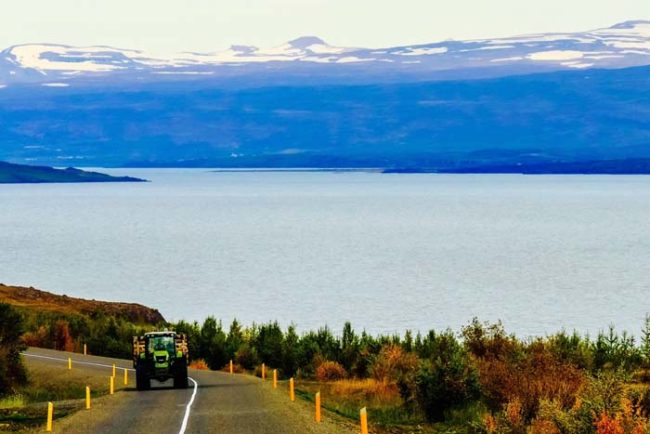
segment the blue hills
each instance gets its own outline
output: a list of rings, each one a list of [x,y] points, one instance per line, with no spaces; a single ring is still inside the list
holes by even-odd
[[[13,47],[0,53],[0,161],[61,166],[234,167],[368,167],[410,171],[515,171],[522,165],[544,172],[560,166],[588,172],[592,164],[613,173],[625,173],[626,162],[640,172],[650,154],[650,52],[650,21],[633,21],[589,33],[532,35],[482,41],[446,41],[433,44],[377,50],[334,47],[317,38],[300,38],[272,51],[238,45],[217,54],[186,53],[185,57],[162,62],[137,51],[97,47],[79,48],[51,45]],[[616,161],[606,166],[598,161]]]
[[[61,90],[30,87],[6,89],[0,102],[0,150],[3,159],[19,162],[95,166],[283,167],[439,167],[473,166],[488,163],[512,163],[639,158],[650,158],[650,66],[623,69],[560,72],[482,80],[343,86],[282,86],[232,90],[212,86],[208,83],[154,84],[129,88]]]

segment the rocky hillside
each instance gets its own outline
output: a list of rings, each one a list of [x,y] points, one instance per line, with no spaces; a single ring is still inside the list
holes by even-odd
[[[80,314],[92,317],[103,315],[121,318],[135,324],[157,325],[167,322],[158,310],[138,304],[89,300],[59,295],[29,287],[8,286],[0,283],[0,302],[7,303],[18,307],[41,312],[53,312],[67,314]]]

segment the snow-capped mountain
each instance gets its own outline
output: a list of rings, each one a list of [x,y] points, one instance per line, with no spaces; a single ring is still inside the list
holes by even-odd
[[[102,166],[265,167],[421,167],[445,170],[478,166],[515,167],[560,162],[622,160],[650,159],[650,21],[633,21],[590,32],[524,35],[507,38],[440,42],[430,44],[376,49],[331,46],[317,37],[303,37],[271,49],[240,45],[215,53],[183,53],[163,59],[141,51],[98,46],[80,47],[41,44],[15,46],[0,52],[0,160],[29,164]]]
[[[168,58],[157,57],[138,50],[120,49],[104,46],[78,47],[50,44],[15,45],[0,52],[0,87],[5,88],[13,83],[35,82],[54,87],[67,87],[76,80],[109,76],[120,77],[159,78],[223,77],[249,73],[262,74],[275,72],[304,74],[306,70],[313,75],[344,75],[348,72],[358,78],[366,73],[389,77],[411,75],[424,79],[484,76],[501,76],[519,73],[592,68],[620,68],[650,64],[650,21],[629,21],[608,28],[576,33],[555,33],[524,35],[506,38],[458,41],[450,40],[428,44],[377,49],[338,47],[330,45],[316,37],[302,37],[277,47],[264,49],[252,46],[234,45],[227,50],[210,53],[185,52]]]

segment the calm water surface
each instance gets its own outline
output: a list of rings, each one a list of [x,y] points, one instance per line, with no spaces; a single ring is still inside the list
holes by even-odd
[[[88,298],[137,302],[157,307],[169,319],[201,319],[212,314],[228,322],[235,316],[246,323],[277,319],[284,325],[294,321],[301,331],[327,324],[338,330],[346,319],[371,332],[401,332],[406,329],[459,328],[474,316],[487,320],[501,319],[509,330],[524,335],[538,335],[564,328],[594,333],[611,323],[638,334],[645,313],[650,311],[650,177],[640,176],[385,175],[369,173],[213,173],[203,170],[115,170],[111,173],[141,176],[154,181],[146,184],[0,185],[0,281]]]

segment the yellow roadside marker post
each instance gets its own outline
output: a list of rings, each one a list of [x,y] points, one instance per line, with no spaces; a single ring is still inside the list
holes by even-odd
[[[84,343],[83,348],[83,355],[86,356],[87,354],[87,344]]]
[[[46,423],[46,432],[50,432],[52,431],[53,423],[53,403],[48,401],[47,425]]]
[[[315,421],[318,423],[322,422],[321,421],[321,396],[320,392],[319,392],[315,394]]]
[[[231,359],[229,365],[229,370],[230,374],[233,374],[234,370],[233,369],[233,362]]]
[[[112,366],[112,376],[115,377],[116,375],[116,366],[114,363]]]
[[[124,386],[127,386],[128,384],[128,369],[126,368],[124,368]]]
[[[360,410],[360,416],[361,434],[368,434],[368,430],[367,413],[366,407],[365,407]]]
[[[72,359],[70,358],[68,358],[68,370],[71,370],[72,368]]]
[[[266,376],[266,370],[264,362],[262,365],[261,374],[262,380],[265,380]]]
[[[295,401],[294,381],[294,380],[293,376],[289,381],[290,391],[290,399],[292,402]]]
[[[109,391],[110,395],[113,395],[114,393],[114,381],[115,377],[113,376],[110,377],[109,386]]]
[[[274,369],[273,372],[273,388],[276,389],[277,387],[277,369]]]
[[[91,407],[91,402],[90,387],[88,386],[86,386],[86,409],[90,409]]]

